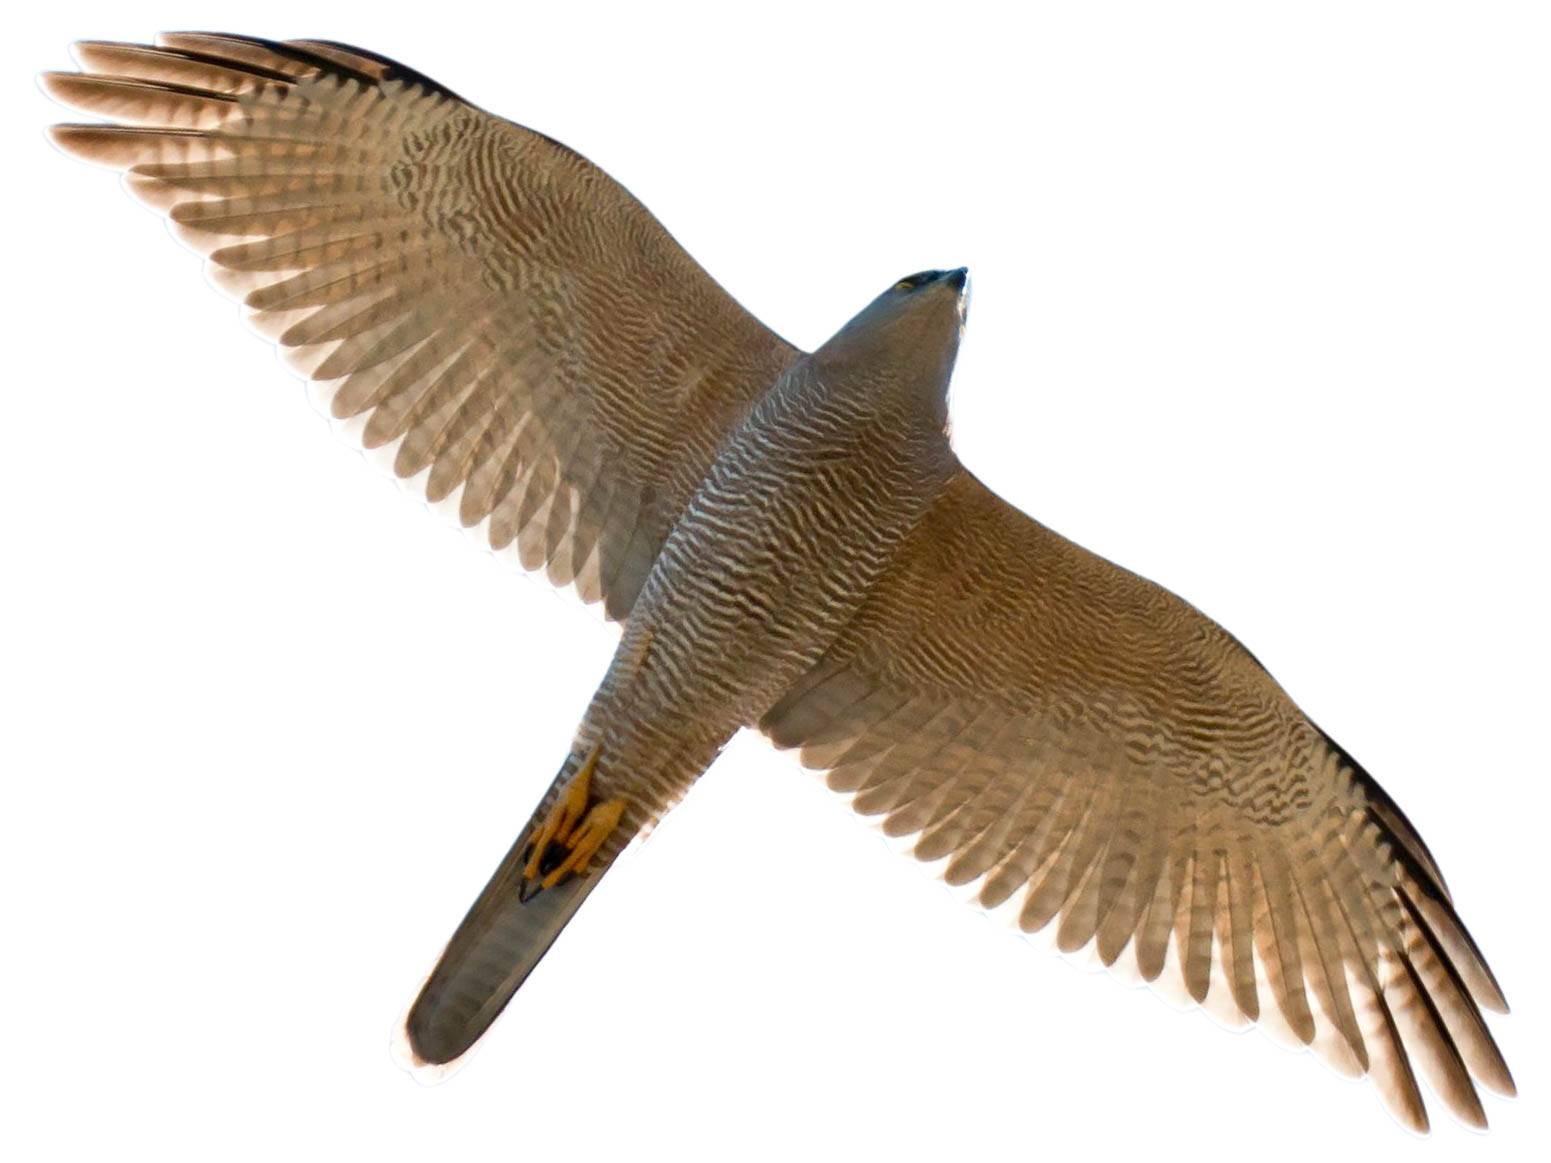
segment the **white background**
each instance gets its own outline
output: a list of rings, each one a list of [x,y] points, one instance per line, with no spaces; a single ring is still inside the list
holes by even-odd
[[[9,376],[4,388],[3,804],[0,861],[6,923],[0,1153],[11,1159],[1024,1159],[1064,1146],[1119,1158],[1307,1158],[1313,1151],[1524,1160],[1549,1137],[1545,970],[1547,393],[1551,242],[1546,19],[1535,4],[1038,5],[1007,13],[807,6],[327,5],[273,1],[238,11],[178,2],[30,5],[4,40]],[[813,777],[754,737],[740,739],[644,849],[601,888],[470,1064],[445,1086],[423,1089],[388,1060],[393,1021],[558,764],[615,639],[596,615],[482,554],[347,450],[154,218],[97,172],[53,153],[41,128],[62,115],[29,85],[79,37],[145,40],[161,28],[216,26],[263,35],[336,37],[393,55],[484,105],[574,144],[630,186],[733,293],[793,342],[816,345],[893,278],[926,266],[970,265],[976,293],[953,396],[958,451],[992,485],[1059,531],[1174,588],[1242,637],[1319,723],[1386,783],[1433,846],[1516,1011],[1493,1024],[1525,1097],[1487,1103],[1494,1131],[1476,1140],[1434,1102],[1433,1138],[1410,1141],[1370,1091],[1256,1035],[1237,1036],[1005,935],[895,855]]]

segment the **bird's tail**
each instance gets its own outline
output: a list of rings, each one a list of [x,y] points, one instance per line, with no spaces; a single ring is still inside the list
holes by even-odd
[[[621,823],[625,805],[619,800],[599,801],[591,795],[591,777],[597,761],[596,748],[589,756],[569,758],[540,803],[528,827],[507,854],[459,926],[407,1014],[399,1038],[414,1070],[450,1065],[472,1047],[494,1021],[631,838]]]

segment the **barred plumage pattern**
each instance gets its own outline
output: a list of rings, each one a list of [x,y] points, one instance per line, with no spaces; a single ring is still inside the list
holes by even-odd
[[[523,562],[624,619],[678,513],[707,470],[719,441],[796,354],[707,277],[631,195],[580,156],[540,135],[475,109],[414,74],[359,52],[314,41],[283,46],[210,34],[175,34],[150,47],[85,42],[75,48],[86,74],[49,74],[44,84],[57,100],[124,124],[55,126],[54,140],[72,153],[125,170],[133,194],[168,214],[177,235],[207,258],[213,281],[242,300],[250,324],[280,345],[287,363],[320,386],[335,417],[353,418],[366,448],[397,444],[394,470],[418,478],[431,502],[455,496],[464,525],[485,524],[493,549],[515,545]]]
[[[1197,1003],[1220,990],[1247,1020],[1275,1019],[1347,1074],[1372,1073],[1396,1116],[1415,1128],[1427,1122],[1411,1059],[1461,1119],[1485,1123],[1471,1077],[1504,1094],[1514,1086],[1479,1009],[1506,1009],[1500,990],[1455,912],[1436,865],[1409,823],[1365,772],[1307,720],[1269,675],[1232,637],[1174,595],[1073,545],[1020,514],[961,471],[947,486],[882,583],[822,660],[762,720],[777,744],[792,746],[894,836],[918,835],[917,856],[942,861],[950,884],[979,884],[978,900],[989,909],[1011,902],[1025,931],[1055,923],[1058,947],[1071,952],[1093,943],[1109,965],[1128,951],[1145,980],[1175,974]]]
[[[1074,546],[996,498],[955,461],[946,439],[945,393],[962,322],[961,282],[934,276],[888,291],[811,357],[795,350],[739,308],[624,189],[563,145],[476,109],[402,65],[344,45],[178,33],[152,47],[96,43],[76,46],[83,72],[44,78],[56,99],[117,123],[54,128],[65,151],[126,171],[128,186],[209,260],[212,273],[368,447],[394,446],[395,468],[503,547],[627,623],[620,648],[535,819],[540,821],[596,747],[598,793],[627,803],[624,823],[599,855],[601,869],[678,800],[739,728],[760,726],[896,835],[1029,931],[1053,924],[1056,943],[1179,985],[1195,1001],[1280,1026],[1348,1073],[1368,1073],[1402,1122],[1426,1128],[1417,1071],[1463,1121],[1485,1124],[1476,1084],[1512,1094],[1513,1083],[1480,1012],[1507,1008],[1425,845],[1375,781],[1314,725],[1234,638],[1172,594]],[[583,877],[517,905],[521,840],[459,929],[409,1020],[417,1055],[447,1062],[479,1037],[597,881]]]

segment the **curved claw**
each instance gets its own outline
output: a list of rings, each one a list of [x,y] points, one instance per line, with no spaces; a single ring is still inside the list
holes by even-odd
[[[594,801],[591,796],[591,779],[597,765],[601,745],[595,745],[580,768],[542,821],[527,849],[518,896],[523,903],[542,890],[552,888],[573,876],[584,874],[592,858],[620,823],[625,807],[625,800]]]

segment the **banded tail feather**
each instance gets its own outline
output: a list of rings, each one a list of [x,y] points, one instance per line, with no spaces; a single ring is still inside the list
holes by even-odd
[[[591,794],[591,778],[599,754],[596,748],[584,756],[572,755],[555,778],[530,821],[465,916],[407,1013],[399,1038],[414,1070],[451,1066],[481,1038],[549,949],[635,833],[619,826],[624,805],[620,800],[596,801]]]

